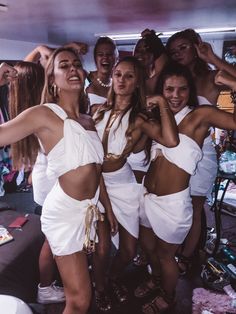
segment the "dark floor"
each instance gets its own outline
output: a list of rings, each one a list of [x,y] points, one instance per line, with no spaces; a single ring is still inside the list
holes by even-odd
[[[180,277],[177,288],[177,303],[175,309],[170,314],[192,314],[192,293],[194,288],[202,287],[202,282],[200,277],[201,265],[204,260],[205,255],[203,253],[200,259],[195,260],[195,265],[188,276]],[[130,266],[127,270],[125,276],[125,284],[127,285],[130,295],[129,302],[122,306],[114,302],[113,310],[109,313],[116,314],[142,314],[142,306],[148,299],[139,300],[133,296],[134,287],[140,283],[146,274],[146,270],[140,267]],[[5,202],[20,212],[29,213],[33,213],[36,205],[33,201],[32,194],[31,192],[16,193],[8,194],[0,198],[0,202]],[[236,241],[236,218],[225,214],[222,217],[222,232],[221,237],[226,238],[232,242]],[[63,309],[63,304],[56,304],[44,306],[35,304],[31,304],[35,314],[61,314]],[[214,214],[209,210],[209,206],[206,204],[207,224],[210,227],[214,226]],[[96,312],[93,300],[90,312],[90,314],[95,314]]]

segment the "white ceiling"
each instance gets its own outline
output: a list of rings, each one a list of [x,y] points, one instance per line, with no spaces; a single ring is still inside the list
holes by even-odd
[[[0,38],[23,41],[53,44],[63,44],[70,41],[83,41],[91,45],[96,41],[95,34],[139,33],[146,28],[154,29],[157,31],[174,31],[186,28],[227,27],[236,27],[236,0],[39,0],[0,0],[0,3],[8,5],[8,12],[0,12]],[[236,33],[232,33],[230,37],[236,39]]]

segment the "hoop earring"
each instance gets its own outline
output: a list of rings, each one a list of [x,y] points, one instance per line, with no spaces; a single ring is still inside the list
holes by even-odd
[[[58,95],[57,90],[57,85],[54,83],[52,86],[53,97],[54,95],[55,99]]]

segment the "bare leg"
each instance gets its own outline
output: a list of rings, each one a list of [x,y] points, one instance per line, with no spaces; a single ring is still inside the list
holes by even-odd
[[[91,300],[91,286],[87,260],[86,254],[82,252],[78,252],[73,254],[64,256],[56,256],[55,259],[63,282],[66,298],[66,305],[63,314],[86,314],[88,310]]]
[[[115,279],[121,275],[121,273],[124,269],[133,259],[136,254],[137,239],[134,237],[126,230],[120,225],[119,226],[119,248],[113,260],[110,273],[110,277],[111,279]]]
[[[39,260],[40,281],[40,285],[41,287],[45,287],[50,286],[54,279],[55,269],[56,265],[48,242],[46,238],[41,249]]]
[[[166,293],[167,297],[171,299],[174,296],[178,278],[179,276],[179,272],[177,264],[175,259],[175,255],[179,246],[179,244],[171,244],[164,241],[158,238],[157,239],[157,254],[159,258],[160,262],[161,270],[161,277],[162,287]]]
[[[147,228],[141,225],[140,226],[139,239],[141,247],[145,253],[150,264],[152,269],[152,272],[153,276],[158,277],[160,276],[160,264],[159,259],[157,253],[157,238],[155,234],[151,228]]]
[[[98,230],[97,228],[99,242],[96,245],[96,249],[94,254],[93,255],[93,271],[96,290],[100,292],[105,290],[106,286],[109,257],[111,242],[109,225],[107,219],[105,218],[104,222],[98,221]]]
[[[201,213],[203,209],[204,211],[204,206],[206,198],[205,196],[192,196],[193,208],[193,222],[190,230],[184,242],[184,246],[182,251],[182,255],[186,257],[191,257],[193,254],[199,241],[201,232]]]

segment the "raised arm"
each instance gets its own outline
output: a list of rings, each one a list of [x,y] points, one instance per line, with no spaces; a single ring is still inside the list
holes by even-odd
[[[17,76],[17,70],[11,66],[4,62],[0,64],[0,86],[7,84],[11,81],[15,79]]]
[[[205,42],[201,42],[197,45],[195,45],[195,47],[197,51],[199,57],[206,62],[211,64],[215,66],[218,70],[223,70],[227,72],[236,78],[236,67],[233,66],[217,56],[214,52],[210,44]]]
[[[160,114],[160,123],[156,120],[143,120],[141,124],[141,128],[142,132],[146,134],[147,136],[165,146],[170,147],[174,147],[179,144],[178,129],[174,117],[165,99],[161,96],[152,96],[147,98],[147,107],[150,108],[155,107],[159,108]]]
[[[38,46],[32,51],[24,58],[24,61],[32,62],[36,63],[40,61],[41,64],[44,68],[46,64],[49,57],[54,50],[54,48],[49,47],[45,45],[41,45],[39,46]]]

